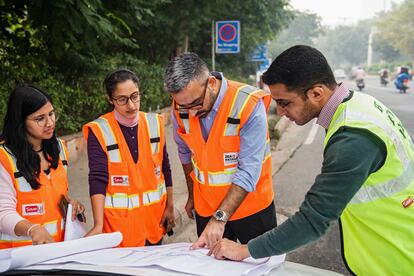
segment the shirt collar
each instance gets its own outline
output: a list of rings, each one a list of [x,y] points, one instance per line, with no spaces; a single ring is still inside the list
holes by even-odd
[[[213,75],[219,74],[221,77],[221,86],[219,90],[217,98],[212,108],[215,112],[218,112],[218,110],[223,100],[228,85],[227,81],[224,77],[223,73],[221,72],[212,72],[212,76]]]
[[[332,95],[322,109],[319,115],[317,120],[317,124],[321,125],[323,128],[328,129],[329,126],[336,111],[339,106],[344,100],[344,99],[348,97],[350,92],[349,90],[344,83],[340,83],[335,89]]]

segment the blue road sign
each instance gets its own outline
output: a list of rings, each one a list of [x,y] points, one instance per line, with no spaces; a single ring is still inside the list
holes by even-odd
[[[222,54],[229,53],[240,53],[240,21],[235,20],[233,21],[216,21],[216,53]]]
[[[251,57],[251,61],[266,61],[267,59],[267,45],[265,44],[261,44],[263,45],[259,45],[253,52]]]

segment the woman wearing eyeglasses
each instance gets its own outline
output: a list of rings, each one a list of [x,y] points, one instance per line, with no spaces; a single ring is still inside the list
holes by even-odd
[[[161,244],[163,235],[175,226],[174,215],[172,182],[170,165],[165,144],[164,125],[162,117],[156,114],[140,112],[140,96],[139,79],[132,71],[125,69],[119,69],[108,74],[104,81],[104,85],[109,103],[114,107],[112,111],[85,125],[83,131],[87,144],[89,163],[89,177],[90,193],[94,219],[94,225],[87,235],[119,231],[123,234],[122,247],[140,246]]]
[[[49,95],[40,89],[30,85],[23,85],[16,88],[10,96],[4,121],[3,131],[0,138],[0,249],[36,244],[41,244],[64,240],[64,220],[58,206],[62,196],[67,197],[68,189],[68,183],[66,171],[67,164],[67,149],[60,139],[56,139],[55,124],[58,117]],[[75,211],[72,218],[74,220],[77,213],[84,211],[84,206],[75,200],[69,200]]]

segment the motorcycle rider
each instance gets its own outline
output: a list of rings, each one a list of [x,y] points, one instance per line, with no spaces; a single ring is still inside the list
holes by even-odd
[[[380,77],[380,83],[382,86],[386,86],[388,83],[388,79],[389,73],[388,69],[384,68],[382,69],[381,69],[379,73]]]
[[[401,67],[400,72],[394,81],[394,83],[399,92],[404,93],[408,88],[407,83],[410,77],[408,72],[408,68],[406,67]]]
[[[366,74],[364,70],[360,67],[359,66],[355,73],[355,76],[356,84],[359,90],[362,90],[365,86],[364,79]]]

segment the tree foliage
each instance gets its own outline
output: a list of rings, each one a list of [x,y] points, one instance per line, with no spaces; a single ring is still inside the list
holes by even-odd
[[[406,0],[391,11],[385,14],[376,24],[378,29],[377,38],[380,41],[385,42],[392,46],[395,50],[409,57],[414,65],[414,19],[413,15],[414,7],[414,0]]]
[[[249,61],[252,50],[259,44],[263,43],[281,29],[289,19],[288,0],[241,1],[221,0],[202,1],[196,0],[126,0],[122,1],[100,0],[16,0],[10,1],[0,0],[0,108],[3,115],[8,95],[16,84],[24,82],[37,84],[52,94],[56,104],[56,108],[62,110],[61,132],[70,132],[79,130],[82,124],[106,111],[107,107],[101,82],[107,72],[118,67],[128,67],[135,71],[141,79],[143,93],[142,110],[149,110],[169,104],[169,95],[163,89],[163,79],[164,67],[170,58],[185,50],[196,52],[209,63],[211,59],[211,28],[213,20],[241,20],[241,53],[233,55],[217,55],[217,69],[222,70],[229,76],[240,79],[254,72],[254,65]]]
[[[370,20],[364,20],[352,25],[339,25],[334,28],[325,30],[325,34],[323,36],[319,37],[315,44],[318,49],[326,56],[329,62],[334,67],[332,68],[346,66],[363,64],[367,61],[368,43],[368,39],[371,29],[372,24]]]

